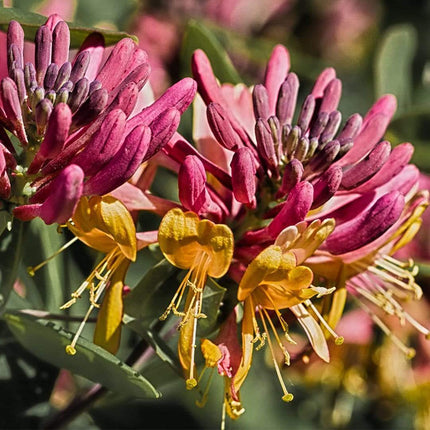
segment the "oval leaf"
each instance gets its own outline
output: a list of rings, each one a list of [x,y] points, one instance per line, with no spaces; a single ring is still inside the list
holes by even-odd
[[[42,320],[23,312],[8,312],[3,316],[12,332],[20,343],[37,357],[58,367],[67,369],[74,373],[85,377],[123,395],[138,398],[155,398],[160,397],[160,393],[143,376],[111,354],[81,337],[77,343],[75,356],[66,355],[65,348],[71,341],[73,334],[68,332],[58,325],[50,321]]]
[[[44,24],[47,18],[44,16],[36,13],[28,12],[15,8],[0,8],[0,31],[6,31],[11,20],[19,21],[24,31],[26,40],[34,41],[36,32],[39,26]],[[114,31],[74,25],[73,23],[68,23],[70,31],[70,48],[73,49],[79,48],[87,36],[92,33],[97,32],[104,36],[106,46],[114,44],[123,38],[129,37],[137,42],[137,38],[124,32]]]

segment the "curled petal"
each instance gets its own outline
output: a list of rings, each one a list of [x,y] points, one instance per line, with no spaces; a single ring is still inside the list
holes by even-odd
[[[94,196],[89,199],[85,196],[80,200],[72,219],[73,223],[68,223],[68,227],[82,242],[91,247],[104,253],[108,253],[116,247],[119,247],[123,253],[129,260],[134,261],[136,257],[136,233],[133,220],[130,214],[122,203],[112,196]]]
[[[180,209],[176,208],[171,210],[166,214],[161,223],[159,229],[159,242],[160,248],[167,260],[177,267],[185,269],[191,268],[195,262],[195,258],[203,252],[209,255],[211,263],[207,272],[209,275],[217,278],[223,276],[228,270],[233,253],[233,235],[230,229],[226,225],[220,224],[215,224],[207,220],[199,220],[198,216],[192,212],[182,212]]]

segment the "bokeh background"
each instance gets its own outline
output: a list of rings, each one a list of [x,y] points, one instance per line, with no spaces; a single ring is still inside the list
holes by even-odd
[[[83,25],[124,31],[138,36],[140,46],[148,51],[152,72],[150,81],[156,95],[182,77],[190,75],[189,59],[194,48],[206,49],[218,77],[224,82],[253,84],[261,81],[266,62],[274,45],[282,42],[290,51],[293,71],[299,74],[302,98],[323,68],[333,66],[344,84],[340,110],[345,118],[356,111],[363,115],[378,96],[391,91],[398,97],[398,109],[386,136],[393,144],[408,141],[416,146],[414,161],[424,171],[430,171],[430,0],[376,0],[59,0],[53,1],[13,0],[13,7],[46,15],[56,12],[68,21]],[[430,428],[430,347],[415,334],[398,326],[398,335],[415,346],[419,354],[409,361],[385,338],[351,313],[338,330],[354,334],[344,347],[334,349],[330,366],[311,359],[310,364],[297,363],[283,373],[295,400],[288,404],[282,402],[277,381],[263,349],[255,355],[256,363],[242,391],[242,398],[247,412],[236,423],[227,419],[226,429],[423,429]],[[183,383],[157,359],[145,371],[145,375],[163,394],[162,400],[149,402],[124,399],[119,394],[106,396],[68,425],[69,429],[103,429],[178,428],[208,429],[220,427],[222,396],[221,378],[215,378],[206,407],[196,407],[197,394],[185,390]],[[72,396],[87,389],[90,382],[63,372],[58,378],[58,369],[41,362],[23,349],[1,324],[0,351],[0,428],[40,428],[50,413],[65,406]],[[425,296],[430,297],[428,260],[430,256],[429,232],[430,222],[425,220],[419,239],[402,254],[406,258],[414,258],[421,266],[420,282]],[[430,309],[426,298],[413,310],[419,319],[430,324]],[[191,109],[182,120],[181,131],[191,139]],[[423,177],[423,187],[428,188],[428,183]]]

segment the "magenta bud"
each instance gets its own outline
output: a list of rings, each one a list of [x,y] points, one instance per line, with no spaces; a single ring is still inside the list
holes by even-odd
[[[267,122],[260,118],[257,121],[255,127],[255,132],[257,143],[257,150],[259,155],[269,169],[276,171],[278,163],[277,156],[275,151],[274,144],[271,132],[268,127]]]
[[[127,136],[123,144],[112,159],[100,170],[84,184],[84,190],[85,194],[93,194],[102,195],[110,192],[125,182],[131,177],[142,162],[151,140],[151,130],[147,127],[142,125],[134,128]]]
[[[102,123],[99,129],[92,138],[85,146],[82,151],[77,154],[70,162],[73,164],[79,165],[87,176],[93,175],[112,159],[123,143],[126,120],[126,115],[119,108],[108,113]]]
[[[228,112],[218,103],[210,103],[207,108],[207,117],[209,125],[215,137],[219,143],[227,149],[234,151],[243,146],[243,144],[240,138],[234,129],[230,121]]]
[[[302,106],[298,119],[297,123],[303,134],[307,131],[310,125],[314,112],[316,104],[314,96],[311,94],[306,97],[306,98]]]
[[[304,220],[311,207],[313,199],[313,187],[308,181],[300,181],[289,193],[286,201],[279,213],[278,213],[267,227],[267,231],[271,238],[275,239],[283,229]]]
[[[8,70],[9,76],[11,76],[13,72],[13,70],[17,69],[21,69],[23,68],[22,59],[23,56],[19,49],[16,45],[13,44],[8,47]]]
[[[344,170],[342,182],[342,189],[350,190],[355,188],[369,180],[372,177],[380,170],[390,156],[391,146],[389,142],[384,141],[377,144],[369,154],[357,164]]]
[[[198,90],[206,105],[212,102],[214,102],[222,104],[224,100],[219,86],[214,74],[209,60],[203,50],[199,49],[193,52],[191,63],[192,73],[198,85]]]
[[[57,64],[53,63],[51,63],[48,67],[45,75],[44,82],[44,87],[46,91],[53,89],[58,73],[58,68]]]
[[[149,126],[151,130],[152,134],[152,138],[145,155],[143,161],[147,160],[164,147],[169,141],[172,137],[176,131],[180,121],[180,113],[176,108],[172,108],[167,110],[154,120]]]
[[[256,208],[256,199],[255,195],[256,191],[256,163],[252,151],[246,147],[241,147],[234,154],[230,165],[231,169],[232,184],[234,197],[240,202],[252,209]]]
[[[306,177],[313,174],[316,174],[326,169],[336,158],[340,150],[340,144],[336,139],[330,142],[310,160],[305,169],[305,173],[304,173]]]
[[[35,117],[37,128],[37,133],[41,136],[44,132],[50,116],[53,108],[53,105],[51,101],[45,98],[38,103],[35,110]]]
[[[364,157],[375,145],[383,136],[390,120],[390,117],[382,113],[377,113],[364,122],[362,127],[359,133],[354,140],[354,146],[340,161],[341,166],[354,163]]]
[[[192,210],[198,213],[205,204],[208,197],[209,197],[206,188],[206,173],[203,165],[199,158],[193,155],[189,155],[185,157],[184,161],[181,165],[178,174],[178,181],[179,199],[183,206],[188,210]]]
[[[45,136],[35,157],[29,168],[29,173],[32,174],[37,172],[44,161],[56,157],[62,150],[69,133],[72,119],[72,114],[68,105],[64,103],[59,103],[54,108],[49,118],[48,126],[46,131]]]
[[[290,68],[290,59],[288,51],[283,45],[276,45],[273,49],[265,71],[264,84],[269,97],[269,114],[272,115],[275,113],[277,99],[280,87],[286,78]]]
[[[276,111],[276,114],[279,120],[282,125],[287,124],[292,124],[292,122],[296,106],[299,87],[299,81],[297,75],[294,73],[290,73],[287,78],[281,86],[279,92]]]
[[[294,158],[285,166],[284,172],[282,177],[282,181],[281,185],[275,196],[276,200],[285,196],[300,182],[303,175],[304,169],[302,164],[299,160]]]
[[[342,141],[346,139],[350,139],[354,140],[356,136],[357,136],[361,128],[362,124],[362,117],[358,114],[356,113],[349,117],[338,137],[338,141]]]
[[[108,98],[108,91],[104,88],[102,88],[89,95],[87,99],[79,108],[74,114],[72,124],[74,128],[78,128],[90,123],[103,111],[107,104]]]
[[[331,166],[328,170],[324,172],[314,185],[314,197],[311,209],[315,209],[321,206],[327,202],[336,192],[338,190],[342,180],[342,168],[339,166]]]
[[[328,85],[332,80],[336,79],[336,74],[335,69],[330,67],[323,70],[318,77],[316,81],[312,90],[312,95],[316,98],[322,98],[325,90]]]
[[[342,87],[342,82],[338,79],[334,79],[329,82],[324,91],[319,110],[321,112],[326,112],[330,113],[337,109],[341,97]]]
[[[64,63],[63,63],[58,72],[57,77],[55,83],[53,87],[56,91],[60,89],[67,81],[69,81],[70,76],[72,67],[70,62],[66,62]]]
[[[388,159],[378,172],[368,181],[355,189],[354,191],[362,193],[372,190],[389,182],[393,178],[398,175],[411,159],[414,149],[410,143],[403,143],[396,146],[391,152]]]
[[[348,221],[340,225],[336,225],[336,229],[327,239],[325,243],[328,251],[335,255],[342,254],[356,250],[371,242],[376,239],[395,223],[399,218],[403,210],[405,202],[403,197],[398,191],[393,191],[378,199],[372,207],[354,216]]]
[[[42,85],[45,75],[47,69],[51,61],[52,34],[49,28],[45,24],[44,26],[39,27],[36,34],[35,43],[35,55],[36,75],[38,84]]]
[[[15,61],[19,61],[19,65],[20,63],[22,69],[24,62],[23,56],[24,48],[24,32],[20,24],[16,21],[12,20],[9,24],[7,34],[7,48],[11,47],[13,44],[17,49],[16,53],[21,54],[19,59],[15,57]],[[8,70],[11,71],[11,64],[8,64]]]
[[[128,63],[136,47],[136,45],[131,38],[123,38],[117,43],[103,66],[97,76],[97,80],[101,82],[104,88],[109,92],[115,89],[120,83],[128,71]]]
[[[179,199],[185,208],[193,211],[199,215],[213,214],[219,219],[221,212],[220,208],[212,200],[206,186],[206,173],[202,162],[195,156],[190,155],[186,157],[181,165],[178,175],[178,179]]]
[[[70,95],[68,102],[70,108],[73,113],[77,111],[78,109],[84,102],[86,100],[89,93],[89,88],[90,86],[88,81],[86,78],[82,78],[77,81]]]
[[[69,28],[66,22],[61,21],[56,24],[52,36],[52,62],[56,64],[59,68],[64,63],[68,61],[70,40],[70,35]]]
[[[83,51],[78,54],[73,64],[73,65],[70,76],[70,80],[74,83],[78,81],[84,77],[88,67],[90,63],[90,53],[87,51]]]
[[[24,67],[24,76],[26,88],[27,90],[31,90],[29,89],[37,87],[36,74],[36,72],[33,64],[31,63],[27,63]]]
[[[172,86],[158,99],[152,104],[144,109],[130,120],[127,125],[127,130],[130,130],[139,124],[148,125],[150,124],[165,111],[173,107],[177,109],[182,114],[187,108],[194,98],[196,91],[196,82],[190,78],[185,78]]]
[[[332,111],[329,116],[327,124],[320,136],[321,143],[325,145],[327,143],[333,139],[337,132],[341,122],[342,117],[340,112],[338,111]]]
[[[122,86],[112,103],[109,106],[109,110],[116,109],[121,109],[125,113],[127,117],[131,114],[136,104],[139,92],[139,88],[137,84],[133,82],[129,82],[128,84]]]
[[[253,96],[253,100],[254,114],[256,120],[260,119],[266,120],[270,115],[269,99],[267,91],[263,84],[257,84],[254,88],[252,96]]]
[[[14,123],[22,120],[22,116],[20,103],[18,93],[17,87],[14,81],[11,78],[7,77],[2,79],[0,84],[1,98],[3,104],[3,108],[6,114],[7,118],[11,120]]]
[[[315,120],[316,121],[312,121],[309,135],[310,138],[319,138],[321,134],[327,125],[328,123],[329,118],[329,114],[326,112],[319,112]]]
[[[26,99],[27,95],[25,83],[24,71],[21,69],[15,68],[17,69],[14,69],[11,76],[12,76],[15,83],[17,87],[18,97],[21,104],[22,104],[25,99]]]
[[[68,165],[50,184],[45,186],[49,188],[46,192],[47,196],[45,200],[41,203],[25,205],[16,207],[13,212],[15,217],[24,221],[30,220],[38,216],[48,225],[54,223],[65,224],[72,216],[79,200],[82,194],[84,175],[80,167],[73,165]]]

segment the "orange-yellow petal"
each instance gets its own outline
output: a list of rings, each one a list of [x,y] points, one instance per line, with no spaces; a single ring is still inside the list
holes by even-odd
[[[288,251],[284,253],[279,246],[271,245],[265,249],[250,263],[243,276],[239,285],[238,292],[238,300],[241,301],[245,300],[253,291],[267,280],[269,279],[275,283],[281,281],[288,272],[295,267],[296,261],[293,253]]]
[[[94,336],[94,343],[102,347],[113,354],[115,354],[119,348],[121,332],[121,325],[123,314],[123,292],[124,280],[130,261],[125,259],[113,274],[108,288],[105,293],[101,307],[98,316]]]
[[[235,392],[238,393],[250,369],[252,362],[254,333],[253,318],[255,318],[255,312],[252,297],[249,297],[244,304],[244,311],[242,323],[242,356],[240,364],[233,380],[233,384]]]
[[[71,223],[68,223],[68,227],[82,242],[91,247],[102,252],[107,253],[116,247],[119,247],[125,256],[130,260],[134,261],[136,257],[136,236],[135,227],[130,214],[123,204],[118,200],[111,196],[94,196],[89,199],[83,196],[79,202]]]
[[[174,208],[165,215],[160,225],[158,236],[160,248],[167,260],[172,264],[182,269],[190,269],[196,261],[196,257],[204,253],[208,254],[211,261],[208,271],[209,275],[215,277],[221,277],[227,272],[233,253],[233,235],[230,229],[226,225],[220,224],[216,224],[207,220],[200,220],[196,214],[192,212],[184,212],[178,208]]]

